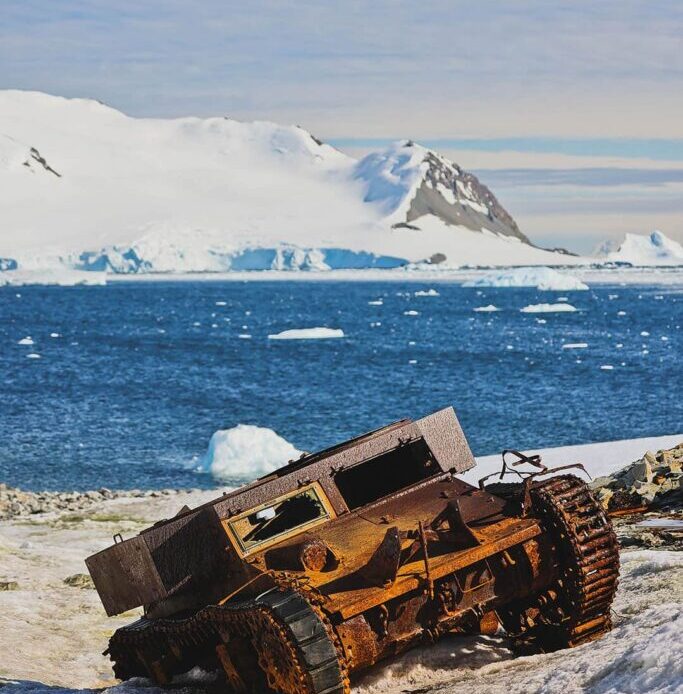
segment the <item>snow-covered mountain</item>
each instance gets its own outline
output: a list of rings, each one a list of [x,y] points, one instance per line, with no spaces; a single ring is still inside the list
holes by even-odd
[[[602,260],[613,262],[628,263],[635,266],[683,266],[683,245],[669,238],[660,231],[656,230],[649,235],[626,234],[622,240],[606,242],[597,249],[595,255]]]
[[[533,247],[492,193],[473,176],[436,153],[406,140],[358,161],[325,144],[300,127],[263,122],[246,123],[226,118],[136,119],[93,100],[59,98],[38,92],[0,91],[0,254],[7,268],[31,269],[50,267],[121,272],[173,272],[269,269],[386,268],[421,262],[441,262],[444,266],[566,264],[580,260]]]

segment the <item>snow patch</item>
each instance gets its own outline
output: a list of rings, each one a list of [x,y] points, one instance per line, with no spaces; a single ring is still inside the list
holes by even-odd
[[[207,451],[200,463],[200,470],[211,474],[218,479],[235,483],[248,481],[269,473],[301,455],[301,451],[297,450],[292,444],[271,429],[247,424],[239,424],[229,429],[216,431],[211,437]]]
[[[335,329],[324,327],[313,327],[315,328],[297,329],[289,329],[276,334],[269,334],[268,338],[272,340],[289,340],[312,339],[326,339],[343,338],[345,335],[342,329]]]

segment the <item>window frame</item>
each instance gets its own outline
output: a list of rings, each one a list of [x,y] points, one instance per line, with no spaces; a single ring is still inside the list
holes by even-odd
[[[242,558],[259,552],[286,539],[292,537],[337,517],[327,495],[319,482],[313,482],[281,495],[221,521],[224,529],[233,547]],[[234,528],[233,524],[251,515],[312,490],[325,513],[319,517],[303,523],[291,529],[246,548],[238,531]]]

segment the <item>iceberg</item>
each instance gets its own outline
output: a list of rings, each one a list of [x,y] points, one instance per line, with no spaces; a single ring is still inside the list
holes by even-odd
[[[326,339],[341,338],[345,337],[343,330],[324,327],[313,327],[315,328],[297,329],[290,329],[274,334],[269,334],[267,339],[276,340],[289,340],[312,339]]]
[[[92,272],[63,269],[28,270],[18,270],[0,271],[0,286],[52,285],[57,286],[97,285],[101,286],[106,284],[106,275],[102,272]]]
[[[492,304],[474,308],[473,311],[478,312],[495,312],[500,311],[500,309],[494,305]]]
[[[462,286],[467,287],[534,287],[543,291],[569,291],[586,290],[590,288],[575,276],[562,273],[549,267],[542,266],[538,267],[523,267],[500,271],[485,272],[481,277],[464,282]]]
[[[211,437],[207,451],[201,460],[199,470],[209,473],[221,481],[239,484],[269,473],[291,460],[298,458],[302,453],[289,442],[271,429],[253,425],[240,424],[229,429],[216,431]]]
[[[519,310],[524,313],[540,313],[563,312],[575,312],[578,310],[573,305],[566,303],[557,303],[553,304],[543,303],[538,304],[528,305]]]
[[[683,245],[668,237],[659,230],[655,230],[649,235],[643,235],[627,233],[621,242],[604,242],[596,251],[597,256],[609,262],[629,264],[635,266],[683,266]]]

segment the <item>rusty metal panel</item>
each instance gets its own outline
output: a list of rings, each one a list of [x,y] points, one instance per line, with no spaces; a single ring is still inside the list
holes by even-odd
[[[227,542],[215,512],[209,507],[176,518],[143,532],[143,536],[164,587],[168,594],[175,593],[192,579],[196,579],[194,589],[206,582],[212,582],[225,558],[224,549]]]
[[[458,473],[462,473],[474,467],[476,462],[458,420],[455,411],[451,406],[416,421],[415,424],[421,433],[441,468],[445,471],[453,469]]]
[[[143,536],[138,536],[112,546],[86,559],[86,564],[100,597],[106,612],[110,616],[124,612],[135,607],[162,599],[166,595],[166,591],[157,571]]]
[[[257,506],[279,495],[296,489],[315,480],[330,480],[333,475],[340,470],[358,464],[394,449],[407,440],[420,438],[421,432],[414,423],[405,423],[399,426],[392,427],[385,433],[379,433],[367,438],[362,438],[357,445],[348,448],[334,449],[332,454],[302,468],[296,468],[289,474],[284,474],[280,477],[266,479],[259,486],[252,486],[226,496],[212,503],[219,518],[227,518],[235,514]],[[345,513],[348,509],[338,493],[328,495],[336,513]],[[326,492],[333,485],[323,484]]]

